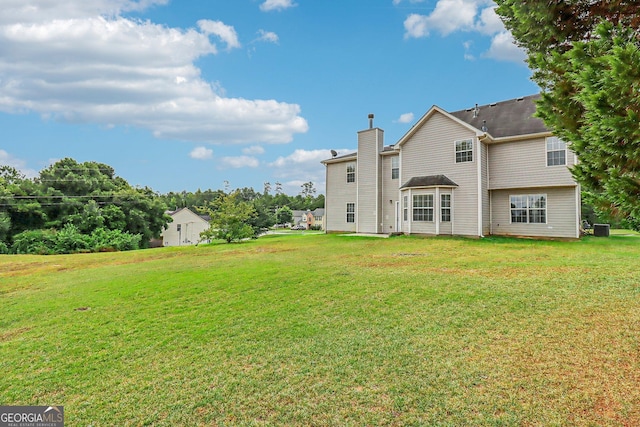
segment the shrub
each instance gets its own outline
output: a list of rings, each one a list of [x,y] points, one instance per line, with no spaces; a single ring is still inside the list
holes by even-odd
[[[140,234],[132,234],[118,230],[106,230],[103,228],[97,228],[89,237],[89,245],[92,251],[122,251],[139,249],[142,237]]]
[[[56,234],[54,230],[28,230],[14,236],[14,241],[11,249],[13,253],[20,254],[49,254],[54,253]]]
[[[53,248],[55,253],[73,253],[82,251],[86,251],[90,249],[90,237],[81,233],[75,225],[69,223],[62,227],[64,228],[55,234],[55,247]]]

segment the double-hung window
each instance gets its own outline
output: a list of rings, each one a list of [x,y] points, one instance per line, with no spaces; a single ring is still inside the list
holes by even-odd
[[[455,163],[472,162],[473,160],[473,139],[467,139],[455,141]]]
[[[404,221],[408,221],[408,196],[404,196],[403,199],[403,219]]]
[[[537,195],[514,195],[510,196],[511,223],[546,223],[546,195],[541,194]]]
[[[354,183],[356,179],[356,164],[355,162],[351,162],[347,164],[346,169],[346,182],[349,183]]]
[[[425,195],[413,195],[413,221],[427,221],[432,222],[434,219],[434,211],[433,194],[429,194]]]
[[[450,222],[451,220],[451,194],[441,194],[441,202],[440,206],[441,218],[441,222]]]
[[[395,156],[391,158],[391,178],[394,179],[398,179],[399,177],[399,156]]]
[[[557,137],[547,137],[546,140],[546,144],[547,166],[551,166],[566,165],[567,150],[566,143]]]
[[[346,208],[346,222],[349,223],[355,223],[355,203],[347,203]]]

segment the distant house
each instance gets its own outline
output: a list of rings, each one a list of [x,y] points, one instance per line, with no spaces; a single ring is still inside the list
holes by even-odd
[[[200,237],[200,233],[208,229],[210,219],[208,216],[198,215],[187,208],[181,208],[181,209],[165,212],[174,219],[162,233],[163,246],[175,246],[194,245],[203,242]]]
[[[564,142],[552,134],[534,114],[536,95],[450,112],[434,105],[395,145],[383,145],[384,130],[373,127],[373,115],[368,129],[358,132],[358,152],[325,160],[326,172],[326,232],[389,233],[474,236],[499,235],[575,238],[580,236],[581,201],[580,188],[568,169],[578,160]]]
[[[310,210],[293,210],[293,226],[304,226],[307,230],[314,226],[320,226],[320,229],[324,230],[324,220],[325,210],[321,208],[318,208],[312,211]]]

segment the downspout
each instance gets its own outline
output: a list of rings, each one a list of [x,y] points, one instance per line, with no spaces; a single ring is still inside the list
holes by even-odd
[[[436,187],[435,191],[434,210],[435,229],[436,235],[440,235],[440,218],[441,220],[440,212],[441,208],[440,191],[440,187]]]
[[[476,162],[477,166],[477,179],[478,203],[477,207],[478,217],[478,226],[477,233],[480,238],[484,237],[482,230],[482,222],[483,218],[482,211],[482,174],[481,176],[482,168],[482,143],[480,138],[478,136],[478,146],[476,152],[478,157]]]
[[[483,141],[487,138],[487,134],[485,133],[482,135],[478,136],[477,140],[478,142],[478,151],[477,168],[478,190],[478,236],[481,238],[485,237],[483,234],[483,206],[482,199],[483,195],[482,190],[482,147]],[[487,160],[488,158],[488,151],[487,153]]]

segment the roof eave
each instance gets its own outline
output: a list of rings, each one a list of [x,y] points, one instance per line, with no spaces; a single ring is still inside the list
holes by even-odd
[[[338,158],[335,158],[323,160],[320,163],[327,165],[327,164],[338,163],[346,161],[355,160],[357,159],[357,153],[353,153],[355,154],[342,156]]]
[[[550,131],[545,131],[543,132],[531,133],[527,134],[515,135],[491,138],[488,142],[493,143],[511,142],[529,139],[544,137],[552,136],[554,134]]]

